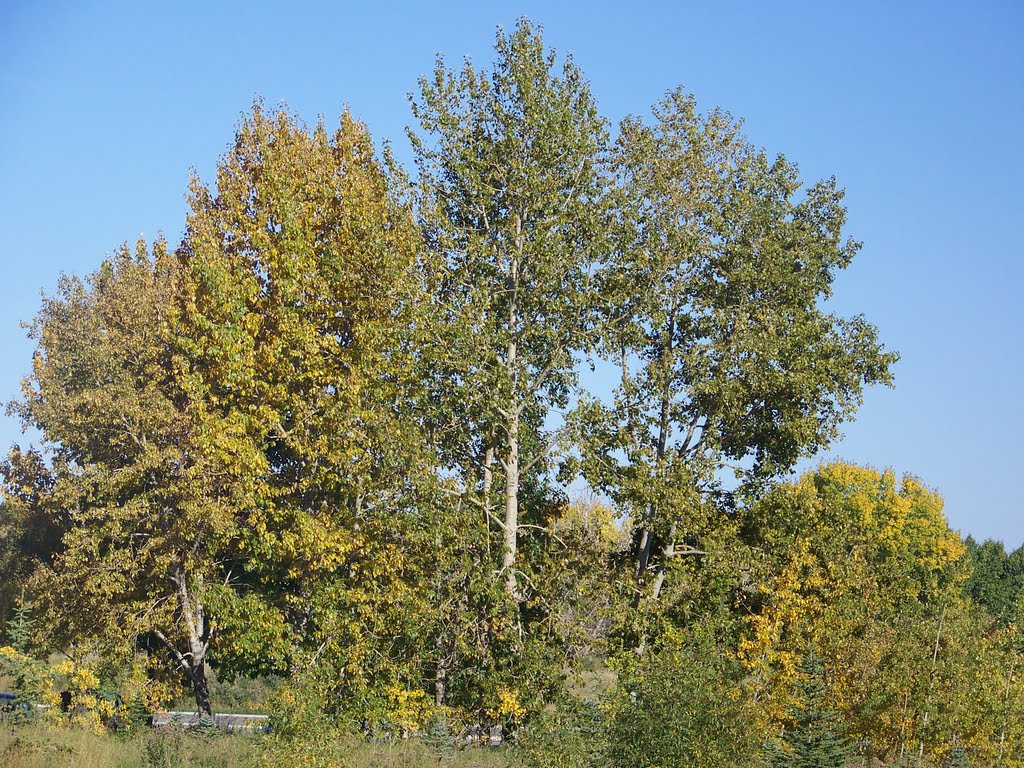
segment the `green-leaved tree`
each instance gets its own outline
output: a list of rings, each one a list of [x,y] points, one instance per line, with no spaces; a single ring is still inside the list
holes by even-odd
[[[734,507],[743,494],[829,444],[842,421],[853,415],[866,385],[891,382],[890,368],[897,356],[882,349],[874,327],[861,317],[843,318],[826,310],[837,273],[849,265],[860,245],[842,234],[846,218],[842,192],[831,178],[805,187],[793,163],[752,147],[728,113],[699,113],[693,97],[678,89],[667,94],[654,108],[652,122],[630,117],[623,122],[614,153],[619,206],[616,248],[596,277],[603,302],[601,353],[620,371],[613,404],[584,400],[576,413],[584,476],[592,486],[609,494],[633,521],[637,607],[659,598],[670,563],[682,556],[702,556],[701,534],[722,508]]]
[[[595,294],[591,277],[603,243],[602,200],[607,189],[601,166],[608,132],[582,74],[570,57],[558,67],[555,53],[545,47],[539,29],[524,19],[509,33],[499,32],[495,44],[496,60],[490,70],[477,70],[469,62],[460,70],[451,70],[439,59],[433,76],[421,79],[421,94],[412,104],[421,132],[410,131],[420,173],[423,225],[436,255],[435,303],[449,333],[444,339],[448,358],[438,364],[449,373],[464,430],[453,438],[458,444],[452,455],[468,490],[500,537],[499,569],[508,599],[522,603],[529,591],[519,547],[523,530],[539,522],[536,510],[524,506],[528,477],[544,468],[551,442],[543,432],[551,408],[565,406],[576,379],[576,355],[584,348]]]

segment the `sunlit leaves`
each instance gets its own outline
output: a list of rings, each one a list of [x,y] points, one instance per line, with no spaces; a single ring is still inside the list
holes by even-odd
[[[797,483],[778,486],[743,515],[743,534],[758,554],[751,566],[761,571],[758,595],[746,598],[746,628],[737,650],[748,671],[747,691],[758,703],[758,714],[767,735],[787,726],[800,664],[810,655],[821,656],[829,698],[869,753],[891,760],[912,750],[940,756],[955,743],[971,744],[978,754],[993,754],[1007,719],[998,712],[1019,690],[1008,678],[1016,662],[1010,649],[1016,629],[1003,630],[962,596],[966,573],[963,544],[942,515],[942,499],[916,479],[837,462],[807,474]]]

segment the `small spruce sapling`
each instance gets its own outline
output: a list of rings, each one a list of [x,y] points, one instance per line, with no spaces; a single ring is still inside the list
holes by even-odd
[[[780,768],[843,768],[851,754],[851,748],[838,712],[829,703],[821,658],[812,654],[803,660],[796,689],[796,703],[791,709],[792,729],[782,735],[782,748],[771,754],[772,764]]]
[[[33,606],[32,602],[26,599],[24,590],[13,611],[13,615],[6,629],[6,638],[9,645],[21,654],[27,655],[31,640],[31,636],[34,625],[34,620],[31,615]]]
[[[970,763],[966,751],[961,744],[957,743],[947,755],[943,763],[944,768],[970,768]]]

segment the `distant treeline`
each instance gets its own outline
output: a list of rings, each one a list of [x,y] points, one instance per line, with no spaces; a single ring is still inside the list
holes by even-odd
[[[986,608],[993,617],[1005,623],[1017,620],[1019,611],[1024,605],[1020,602],[1024,588],[1024,545],[1007,554],[1004,542],[989,539],[980,544],[969,534],[964,541],[971,566],[971,574],[965,585],[967,595],[977,604]]]

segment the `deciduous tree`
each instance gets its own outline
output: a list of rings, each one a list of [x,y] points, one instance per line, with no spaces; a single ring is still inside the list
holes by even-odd
[[[597,282],[603,301],[601,353],[620,370],[620,382],[611,406],[594,400],[581,404],[576,420],[583,444],[583,473],[592,486],[610,494],[634,522],[634,570],[639,583],[638,598],[659,596],[668,564],[677,556],[700,553],[699,535],[703,522],[735,502],[737,487],[722,481],[734,471],[741,490],[750,489],[825,446],[836,436],[839,424],[854,413],[865,385],[891,382],[889,369],[897,356],[883,351],[874,328],[861,317],[841,318],[823,308],[838,272],[850,264],[860,245],[842,235],[846,217],[842,192],[831,178],[805,187],[794,164],[782,157],[772,159],[749,144],[730,115],[717,110],[701,115],[692,97],[677,88],[654,107],[653,123],[630,117],[623,122],[614,153],[619,209],[616,249],[600,270]]]
[[[509,598],[518,604],[527,598],[518,543],[526,525],[537,525],[536,511],[522,508],[528,477],[544,467],[550,442],[542,432],[550,408],[565,405],[575,378],[576,354],[584,347],[593,297],[592,270],[602,248],[601,204],[606,187],[601,168],[607,132],[584,77],[569,56],[559,68],[555,53],[544,46],[539,28],[522,19],[509,34],[499,31],[495,44],[496,60],[489,72],[475,69],[469,61],[461,70],[451,70],[439,59],[433,77],[421,79],[421,94],[412,104],[422,132],[410,132],[417,158],[423,192],[422,218],[434,249],[439,255],[436,302],[450,329],[448,365],[468,428],[459,439],[464,481],[501,537],[499,571]],[[501,490],[500,512],[491,497]]]
[[[152,638],[190,680],[199,710],[211,711],[206,676],[207,654],[217,631],[207,612],[205,588],[225,578],[223,564],[238,536],[238,499],[232,456],[208,450],[209,435],[230,431],[188,396],[181,378],[180,351],[172,329],[182,270],[160,240],[150,254],[141,241],[133,253],[124,246],[87,279],[62,277],[55,295],[47,298],[29,331],[37,346],[33,374],[24,381],[24,397],[15,407],[26,425],[40,431],[48,467],[39,454],[13,452],[8,466],[5,508],[13,501],[50,517],[49,525],[62,533],[53,555],[38,562],[34,591],[50,641],[63,645],[94,642],[115,657],[129,655],[141,639]],[[12,481],[30,476],[33,493],[27,496],[26,483]]]
[[[803,659],[820,655],[829,700],[841,714],[850,736],[883,761],[922,756],[935,761],[958,741],[994,760],[1001,740],[1008,756],[1020,748],[1015,729],[1006,730],[1005,708],[1021,691],[1013,677],[1012,630],[1005,630],[961,594],[967,573],[963,546],[942,515],[942,498],[911,476],[899,482],[893,474],[836,462],[805,475],[798,483],[779,485],[742,514],[742,534],[753,549],[758,588],[746,601],[746,627],[737,650],[749,673],[745,683],[767,734],[777,733],[787,722],[787,712],[800,708],[793,695]]]
[[[420,241],[412,215],[395,187],[364,126],[346,114],[332,133],[321,123],[311,130],[286,112],[267,113],[259,103],[239,127],[233,147],[220,162],[212,189],[193,181],[187,232],[179,256],[192,284],[181,318],[181,334],[187,350],[189,392],[235,426],[225,445],[250,496],[239,545],[245,556],[232,578],[248,588],[248,603],[220,606],[240,626],[251,625],[253,616],[266,614],[289,628],[291,670],[316,682],[333,700],[357,707],[408,677],[418,686],[416,646],[410,647],[422,572],[415,559],[429,558],[430,513],[437,481],[429,446],[422,437],[414,353],[422,323],[417,266]]]

